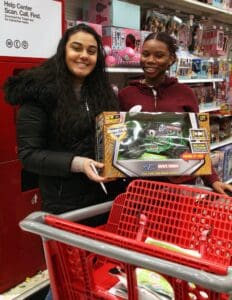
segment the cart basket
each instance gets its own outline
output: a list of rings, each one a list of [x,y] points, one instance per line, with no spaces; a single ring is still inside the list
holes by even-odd
[[[125,193],[118,196],[113,203],[106,203],[57,216],[50,215],[42,212],[34,213],[19,223],[23,229],[43,236],[46,260],[49,272],[54,299],[124,299],[109,293],[110,286],[114,286],[118,279],[109,273],[112,268],[120,266],[127,276],[128,299],[133,300],[138,299],[138,288],[135,274],[138,267],[148,269],[163,275],[172,285],[177,300],[198,299],[228,299],[229,295],[232,290],[231,263],[232,241],[232,197],[197,188],[139,179],[130,183]],[[108,223],[102,228],[93,228],[73,222],[107,211],[111,207]],[[146,242],[148,238],[154,242],[152,245]],[[197,256],[191,254],[196,252]]]

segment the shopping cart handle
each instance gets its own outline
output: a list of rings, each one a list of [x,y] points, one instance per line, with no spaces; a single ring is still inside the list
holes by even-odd
[[[76,210],[75,210],[61,214],[60,213],[59,217],[72,221],[79,221],[99,215],[103,214],[110,211],[111,207],[112,207],[113,201],[110,201],[106,202],[91,206]]]
[[[191,188],[195,188],[208,191],[212,191],[213,192],[214,191],[213,188],[203,185],[199,185],[187,184],[179,184],[182,186],[190,187]]]
[[[232,268],[228,268],[228,274],[224,276],[210,273],[166,260],[143,254],[139,252],[126,249],[104,242],[62,230],[53,227],[44,223],[44,216],[47,215],[43,212],[35,212],[20,222],[20,227],[24,230],[34,233],[39,234],[41,237],[55,240],[93,252],[97,254],[118,260],[135,266],[140,267],[181,279],[189,282],[193,282],[201,286],[214,291],[226,293],[232,292]],[[89,213],[94,215],[101,213],[110,208],[111,203],[105,204],[107,205],[94,206],[64,214],[66,218],[73,221],[75,217],[79,218],[83,217],[83,211],[85,216]],[[96,209],[98,207],[98,212]]]

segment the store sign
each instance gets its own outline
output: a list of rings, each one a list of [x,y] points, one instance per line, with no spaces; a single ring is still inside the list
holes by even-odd
[[[39,58],[46,58],[51,56],[55,53],[58,42],[62,34],[62,19],[61,2],[50,0],[0,0],[0,56],[24,57]]]

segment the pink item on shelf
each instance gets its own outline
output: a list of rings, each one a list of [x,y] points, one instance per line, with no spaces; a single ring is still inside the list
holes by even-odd
[[[116,65],[121,66],[138,66],[139,64],[138,56],[135,56],[140,53],[140,42],[141,38],[139,30],[125,28],[109,26],[110,27],[103,27],[103,34],[102,41],[104,47],[110,47],[111,51],[111,55],[115,57],[116,61]]]
[[[98,34],[98,35],[102,36],[102,25],[88,22],[80,20],[79,20],[75,22],[77,23],[75,24],[86,23],[84,24],[88,25],[94,29]]]
[[[116,65],[116,58],[114,56],[108,55],[110,56],[106,56],[105,61],[107,67],[112,67]]]
[[[123,49],[119,52],[119,54],[122,58],[123,60],[128,61],[133,60],[134,55],[135,57],[135,52],[131,47],[127,47]]]
[[[135,53],[134,58],[133,56],[133,61],[137,62],[139,65],[140,61],[141,55],[140,53]]]

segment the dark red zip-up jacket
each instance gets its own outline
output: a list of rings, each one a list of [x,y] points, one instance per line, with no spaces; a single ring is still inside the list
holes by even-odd
[[[124,88],[120,91],[118,96],[120,104],[120,111],[129,111],[132,106],[138,105],[142,105],[142,111],[147,112],[199,112],[199,108],[197,99],[191,88],[187,85],[179,83],[176,78],[168,77],[166,76],[164,81],[155,90],[142,83],[141,79],[131,81],[128,86]],[[178,183],[195,183],[195,177],[191,176],[182,176],[180,177],[169,177],[168,179],[160,178],[158,179],[164,181],[168,181]],[[212,175],[207,175],[201,176],[204,182],[207,186],[211,186],[213,182],[220,180],[214,169],[212,167]]]

